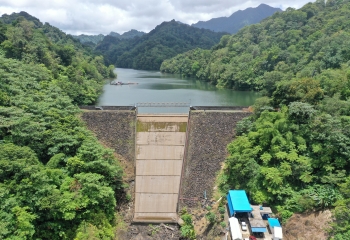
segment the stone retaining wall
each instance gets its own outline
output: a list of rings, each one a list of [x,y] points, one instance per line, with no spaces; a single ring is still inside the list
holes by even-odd
[[[198,202],[204,198],[204,193],[206,190],[206,195],[209,200],[212,196],[216,176],[228,154],[226,148],[228,144],[235,138],[235,127],[237,122],[251,114],[250,112],[206,111],[190,111],[190,116],[188,130],[188,146],[184,164],[184,171],[180,193],[180,198],[179,205],[180,209],[185,206],[190,207],[194,207],[198,206]]]
[[[135,154],[135,131],[136,115],[136,111],[115,111],[111,110],[107,111],[103,110],[91,110],[83,111],[82,119],[86,124],[89,130],[91,130],[103,144],[112,149],[118,154],[122,156],[126,161],[133,162]]]

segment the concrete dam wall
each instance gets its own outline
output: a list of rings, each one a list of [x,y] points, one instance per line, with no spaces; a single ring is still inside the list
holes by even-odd
[[[175,115],[171,116],[167,115],[137,115],[136,140],[136,174],[134,222],[177,222],[177,206],[184,150],[185,146],[186,128],[188,120],[188,115]]]
[[[226,150],[227,144],[234,140],[236,123],[252,113],[242,111],[238,109],[230,109],[216,110],[212,108],[205,110],[191,110],[189,116],[149,115],[137,115],[137,110],[84,110],[82,116],[88,128],[93,131],[99,140],[108,147],[114,149],[117,156],[121,158],[128,182],[135,181],[135,186],[132,191],[132,197],[134,209],[133,221],[140,222],[175,222],[177,218],[177,211],[184,207],[197,207],[204,198],[204,192],[209,200],[212,196],[216,176],[228,154]]]

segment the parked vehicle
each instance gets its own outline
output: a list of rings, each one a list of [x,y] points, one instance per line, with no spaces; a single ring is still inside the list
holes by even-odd
[[[242,231],[247,231],[248,227],[247,229],[247,225],[243,220],[241,223]]]
[[[258,239],[254,236],[250,236],[249,239],[250,240],[256,240]]]

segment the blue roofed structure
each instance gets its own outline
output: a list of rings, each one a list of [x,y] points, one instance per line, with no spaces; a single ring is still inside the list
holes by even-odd
[[[281,226],[278,219],[276,218],[268,218],[268,222],[271,229],[274,227],[281,227]]]
[[[229,190],[229,192],[227,196],[227,199],[230,217],[234,215],[237,212],[250,212],[252,211],[252,207],[251,207],[249,202],[245,191],[243,190]]]

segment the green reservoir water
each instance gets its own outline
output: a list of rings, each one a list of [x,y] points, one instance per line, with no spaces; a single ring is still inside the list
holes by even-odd
[[[258,93],[252,92],[236,91],[225,89],[218,89],[214,86],[198,80],[183,78],[177,75],[160,73],[161,72],[117,68],[116,71],[118,75],[117,81],[125,83],[139,83],[136,85],[110,85],[108,81],[104,87],[104,91],[99,100],[98,105],[103,106],[129,106],[145,102],[186,102],[193,106],[248,106],[253,104],[256,98],[260,96]],[[166,109],[152,108],[146,108],[145,112],[155,112],[166,111]],[[185,109],[179,109],[174,111],[181,112]],[[172,112],[174,109],[167,109]]]

